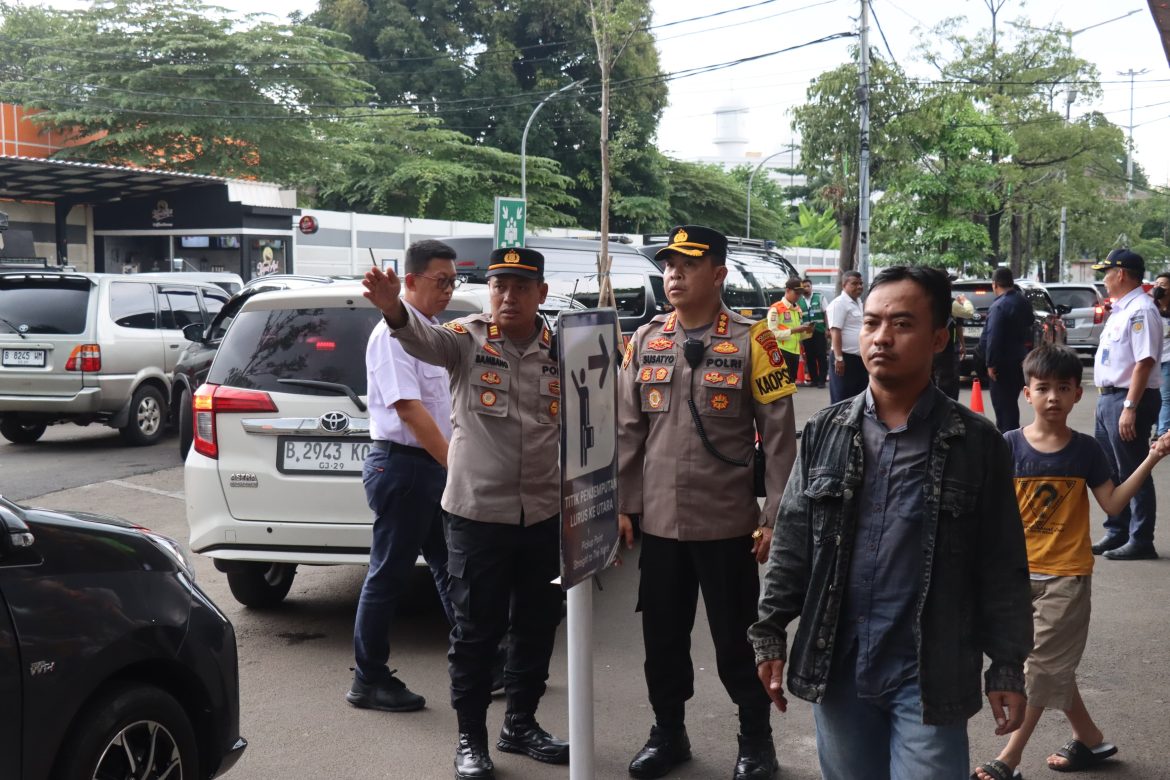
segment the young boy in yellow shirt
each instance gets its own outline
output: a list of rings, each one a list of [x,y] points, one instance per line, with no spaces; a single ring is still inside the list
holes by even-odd
[[[1024,359],[1025,397],[1034,410],[1034,422],[1004,434],[1013,454],[1017,497],[1024,526],[1032,584],[1035,646],[1025,665],[1027,704],[1024,721],[996,759],[979,766],[971,776],[977,780],[1009,780],[1020,775],[1018,768],[1026,745],[1045,709],[1061,709],[1070,723],[1073,738],[1046,760],[1050,769],[1065,772],[1081,770],[1105,760],[1117,752],[1091,718],[1077,688],[1076,673],[1087,639],[1090,614],[1090,586],[1093,567],[1089,521],[1089,491],[1108,515],[1122,511],[1170,447],[1170,435],[1158,440],[1137,470],[1121,486],[1115,483],[1105,453],[1094,437],[1072,430],[1067,423],[1072,407],[1082,398],[1082,365],[1076,353],[1065,347],[1042,345]]]

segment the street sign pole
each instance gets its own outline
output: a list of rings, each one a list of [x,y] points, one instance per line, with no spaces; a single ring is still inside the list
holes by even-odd
[[[570,765],[570,780],[594,780],[594,712],[593,647],[592,578],[584,582],[570,588],[567,593],[569,717]]]
[[[593,648],[592,577],[608,565],[618,545],[616,411],[618,320],[615,308],[562,311],[557,320],[559,407],[561,430],[561,584],[567,591],[570,767],[570,780],[594,780]]]

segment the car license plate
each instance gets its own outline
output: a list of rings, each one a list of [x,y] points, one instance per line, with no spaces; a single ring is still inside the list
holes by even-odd
[[[46,364],[46,354],[45,350],[28,350],[4,349],[0,358],[0,362],[3,366],[22,367],[44,367]]]
[[[1065,318],[1064,323],[1067,328],[1073,328],[1077,327],[1075,318]]]
[[[965,326],[963,329],[963,333],[965,337],[974,338],[979,338],[982,333],[982,327]]]
[[[345,476],[361,475],[363,462],[371,447],[370,439],[278,437],[277,468],[279,472],[297,474],[319,474]]]

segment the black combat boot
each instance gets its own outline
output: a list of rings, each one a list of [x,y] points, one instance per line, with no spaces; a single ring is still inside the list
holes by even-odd
[[[629,764],[629,773],[633,778],[647,779],[664,777],[674,766],[691,759],[691,748],[685,727],[681,726],[675,729],[666,729],[656,725],[651,730],[648,741]]]
[[[771,736],[753,737],[747,737],[738,734],[739,750],[732,780],[770,780],[779,768],[774,746]]]
[[[538,761],[553,764],[569,764],[569,743],[555,738],[540,726],[531,714],[510,713],[505,716],[505,720],[497,744],[498,749],[505,752],[524,754]]]
[[[454,759],[455,774],[456,780],[494,780],[494,765],[489,755],[486,730],[479,731],[460,731]]]

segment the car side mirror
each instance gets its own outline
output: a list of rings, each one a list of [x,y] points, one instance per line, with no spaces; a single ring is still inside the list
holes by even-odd
[[[36,539],[24,519],[4,505],[0,505],[0,532],[4,537],[4,544],[0,546],[0,550],[7,549],[19,550],[32,547]]]
[[[1058,304],[1054,307],[1057,314],[1062,316],[1070,313],[1072,309],[1069,305],[1062,304]]]
[[[200,323],[192,322],[183,327],[182,332],[183,336],[189,341],[203,343],[204,324]]]

